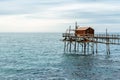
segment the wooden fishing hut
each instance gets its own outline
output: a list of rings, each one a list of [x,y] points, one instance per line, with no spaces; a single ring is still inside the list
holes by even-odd
[[[63,42],[64,40],[64,52],[66,52],[66,51],[71,53],[72,52],[78,52],[86,54],[93,53],[94,55],[94,52],[98,53],[98,44],[106,44],[106,50],[107,54],[110,54],[110,44],[113,45],[120,45],[120,35],[118,34],[108,34],[107,32],[107,28],[106,30],[106,34],[95,34],[95,30],[91,27],[80,27],[76,24],[78,23],[75,24],[75,29],[71,29],[71,25],[69,28],[68,30],[67,28],[67,32],[62,35],[64,37]]]
[[[94,36],[94,29],[90,27],[80,27],[75,30],[75,35],[79,36],[77,37],[84,36]]]

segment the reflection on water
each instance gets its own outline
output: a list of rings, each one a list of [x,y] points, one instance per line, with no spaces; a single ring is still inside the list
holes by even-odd
[[[64,58],[64,59],[61,64],[62,64],[63,70],[66,72],[68,79],[75,80],[73,79],[78,80],[105,80],[103,79],[108,80],[119,79],[120,77],[118,76],[120,73],[119,74],[120,70],[120,69],[116,69],[113,67],[112,67],[114,64],[112,60],[110,60],[110,54],[109,56],[105,55],[107,56],[104,55],[104,56],[99,55],[95,56],[94,55],[86,56],[81,56],[68,54],[66,55],[65,53]],[[113,77],[113,75],[116,75],[116,77]]]

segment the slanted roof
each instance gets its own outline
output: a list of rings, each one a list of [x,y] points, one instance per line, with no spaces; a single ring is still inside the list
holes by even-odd
[[[80,27],[77,29],[75,30],[87,30],[89,28],[94,29],[90,27]]]

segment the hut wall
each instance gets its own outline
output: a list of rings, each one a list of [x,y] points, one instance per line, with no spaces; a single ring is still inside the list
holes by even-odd
[[[94,29],[90,28],[89,28],[85,30],[76,30],[75,33],[77,36],[93,36],[94,34]]]

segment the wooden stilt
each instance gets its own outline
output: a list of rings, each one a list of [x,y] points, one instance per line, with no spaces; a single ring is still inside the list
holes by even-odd
[[[97,38],[96,41],[96,55],[98,52],[98,42],[97,44],[98,40]]]
[[[79,42],[76,43],[78,43],[77,48],[78,53],[79,51]]]
[[[86,42],[84,42],[84,54],[86,54]]]
[[[66,52],[66,41],[64,41],[64,52]]]
[[[94,43],[92,41],[92,52],[94,55]]]
[[[71,52],[71,43],[73,42],[70,42],[69,52]]]

